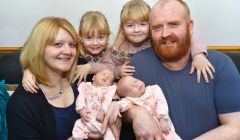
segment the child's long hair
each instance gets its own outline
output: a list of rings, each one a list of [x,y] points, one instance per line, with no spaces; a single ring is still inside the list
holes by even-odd
[[[123,28],[123,25],[129,21],[138,22],[148,22],[149,20],[149,18],[150,8],[148,4],[142,0],[132,0],[128,2],[123,6],[123,7],[121,11],[120,20],[119,30],[118,30],[114,44],[118,49],[118,46],[122,44],[122,43],[125,39]]]
[[[93,34],[93,30],[94,28],[98,29],[98,34],[103,35],[107,35],[109,38],[110,32],[110,31],[108,23],[106,18],[101,12],[97,11],[88,11],[82,16],[79,27],[79,33],[80,39],[83,36],[92,36]],[[80,56],[84,56],[85,54],[85,50],[83,46],[81,46],[80,49]]]

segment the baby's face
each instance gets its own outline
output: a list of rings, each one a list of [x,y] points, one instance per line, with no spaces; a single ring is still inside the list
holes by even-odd
[[[140,97],[144,94],[145,90],[145,84],[143,83],[144,82],[131,76],[126,76],[128,77],[124,77],[120,83],[119,85],[122,90],[122,92],[126,92],[127,94],[126,96],[137,98]]]
[[[97,86],[111,86],[113,84],[114,76],[112,72],[110,70],[106,69],[104,70],[103,70],[99,72],[95,75],[94,74],[93,81],[94,85]]]

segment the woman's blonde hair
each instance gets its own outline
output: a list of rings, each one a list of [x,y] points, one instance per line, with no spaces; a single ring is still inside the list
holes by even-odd
[[[32,30],[26,41],[23,46],[23,49],[20,56],[20,61],[22,65],[23,68],[28,68],[35,76],[38,82],[47,85],[51,85],[52,83],[48,75],[46,75],[46,72],[44,60],[44,51],[46,47],[46,46],[51,45],[53,44],[55,40],[59,30],[61,28],[67,31],[71,36],[76,44],[76,48],[77,54],[78,56],[80,42],[79,41],[78,35],[72,24],[65,19],[64,18],[56,17],[46,17],[37,22],[37,23]],[[69,71],[64,74],[64,77],[69,79],[70,80],[70,82],[73,77],[73,72],[74,72],[77,61],[77,57],[76,56],[74,63]]]
[[[103,35],[107,35],[108,38],[110,34],[110,32],[109,25],[106,18],[101,12],[97,11],[88,11],[82,16],[79,27],[79,33],[80,39],[83,36],[92,36],[93,34],[93,30],[94,28],[98,29],[98,34]],[[83,56],[85,53],[84,48],[82,45],[80,48],[80,56]]]
[[[115,40],[114,45],[120,46],[119,45],[127,38],[125,38],[123,29],[123,25],[129,21],[138,22],[148,22],[149,20],[149,18],[150,8],[148,4],[142,0],[132,0],[128,2],[123,6],[123,7],[121,11],[120,20],[119,30],[118,31]]]

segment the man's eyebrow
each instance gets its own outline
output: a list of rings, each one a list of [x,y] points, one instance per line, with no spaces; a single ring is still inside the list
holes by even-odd
[[[167,22],[169,23],[180,23],[180,21],[178,20],[173,20],[171,21]]]

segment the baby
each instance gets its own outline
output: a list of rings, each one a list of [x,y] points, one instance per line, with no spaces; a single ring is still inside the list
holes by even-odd
[[[120,112],[124,112],[128,110],[132,105],[138,105],[143,107],[147,109],[158,123],[163,133],[164,138],[167,140],[177,140],[181,139],[176,133],[173,125],[168,114],[168,106],[165,98],[162,91],[158,85],[153,85],[145,87],[145,85],[142,81],[135,78],[131,76],[127,76],[119,80],[117,88],[117,92],[120,97],[122,97],[123,98],[119,101],[118,101],[116,106],[110,118],[110,123],[114,122],[118,116],[121,117],[121,116]]]
[[[79,90],[79,94],[76,101],[76,111],[80,114],[81,118],[76,121],[72,132],[73,139],[77,139],[81,140],[84,139],[88,139],[88,137],[94,137],[94,133],[95,134],[101,135],[102,122],[105,114],[107,112],[116,91],[116,87],[113,83],[114,79],[114,75],[110,70],[106,69],[99,72],[95,75],[93,77],[93,82],[83,82],[79,85],[78,90]],[[108,128],[104,136],[104,140],[113,140],[115,139],[113,134],[110,128]]]

